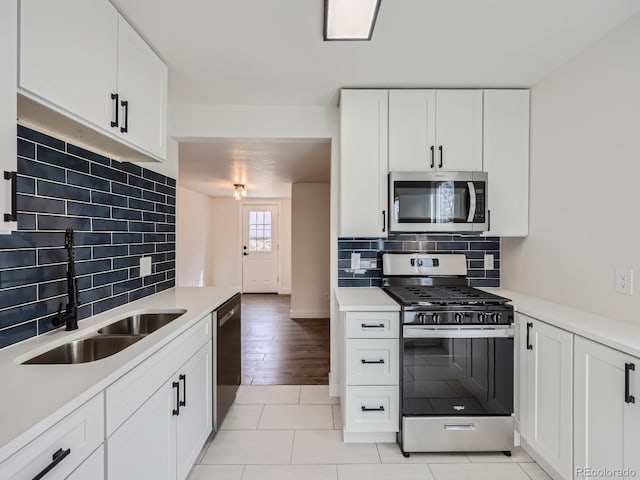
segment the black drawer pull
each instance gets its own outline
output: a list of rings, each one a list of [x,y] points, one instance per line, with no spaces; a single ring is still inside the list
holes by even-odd
[[[172,382],[172,389],[176,389],[176,396],[175,400],[176,408],[172,410],[172,415],[174,416],[178,416],[180,412],[180,386],[179,382]]]
[[[121,106],[123,107],[124,111],[124,126],[120,128],[121,133],[127,133],[128,131],[128,114],[129,110],[128,105],[129,107],[129,102],[126,100],[122,101],[121,102]]]
[[[625,363],[625,403],[631,404],[635,403],[635,397],[632,395],[630,395],[630,371],[635,371],[635,363]]]
[[[114,102],[114,106],[115,116],[114,120],[112,120],[110,124],[112,128],[115,128],[119,126],[119,95],[116,93],[112,93],[111,98]]]
[[[385,363],[384,359],[375,360],[371,360],[361,359],[361,363],[364,364],[383,364]]]
[[[385,410],[384,406],[380,406],[376,408],[368,408],[370,407],[361,406],[361,411],[364,412],[379,411],[383,411]]]
[[[432,145],[430,148],[431,154],[431,160],[430,167],[432,170],[435,166],[435,146]]]
[[[526,342],[526,347],[528,350],[532,350],[533,349],[533,345],[531,345],[530,340],[530,331],[533,326],[533,323],[531,322],[527,322],[526,327],[527,325]]]
[[[361,326],[361,328],[385,328],[385,326],[383,323],[377,324],[368,324],[362,323]]]
[[[179,374],[179,381],[182,381],[183,383],[183,400],[179,402],[179,406],[185,406],[186,408],[186,376],[185,374],[181,374],[180,376]]]
[[[52,462],[34,477],[33,476],[33,480],[39,480],[43,478],[65,458],[71,453],[71,449],[64,450],[61,448],[55,452],[52,456]]]
[[[4,179],[10,181],[11,185],[11,206],[10,213],[4,213],[4,222],[13,222],[17,221],[17,172],[13,171],[4,171]]]
[[[443,168],[443,145],[439,146],[440,159],[439,164],[439,168]]]

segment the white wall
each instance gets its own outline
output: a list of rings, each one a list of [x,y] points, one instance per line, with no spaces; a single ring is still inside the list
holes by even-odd
[[[212,285],[211,252],[210,246],[211,210],[210,198],[207,196],[178,186],[177,196],[177,230],[178,234],[177,245],[177,286],[203,286]]]
[[[640,324],[640,198],[638,184],[640,177],[640,14],[630,20],[533,88],[531,109],[530,236],[525,239],[504,239],[503,244],[502,278],[503,286],[622,321]],[[635,268],[637,288],[633,297],[614,292],[614,269],[618,266]]]
[[[291,231],[292,245],[292,275],[291,318],[328,318],[330,310],[330,184],[324,183],[294,183],[292,187],[291,208],[292,227]]]

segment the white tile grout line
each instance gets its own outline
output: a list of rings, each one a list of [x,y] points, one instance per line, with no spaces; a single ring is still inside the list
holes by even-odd
[[[256,425],[254,430],[258,430],[260,429],[259,426],[264,412],[265,406],[265,404],[262,404],[262,406],[258,420],[257,424]]]
[[[296,436],[296,430],[293,430],[293,438],[291,446],[290,460],[289,464],[292,465],[293,455],[295,446]]]
[[[433,479],[437,480],[436,477],[431,468],[431,465],[430,464],[426,464],[427,466],[427,468],[431,475]]]
[[[518,462],[518,465],[525,474],[529,479],[533,479],[532,478],[526,470],[522,467],[522,463],[520,462]],[[546,475],[546,472],[545,473]]]

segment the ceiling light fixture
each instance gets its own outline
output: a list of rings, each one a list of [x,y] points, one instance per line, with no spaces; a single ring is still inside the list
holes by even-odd
[[[243,184],[234,184],[233,197],[236,200],[240,200],[247,195],[246,186]]]
[[[371,40],[379,9],[381,0],[324,0],[324,40]]]

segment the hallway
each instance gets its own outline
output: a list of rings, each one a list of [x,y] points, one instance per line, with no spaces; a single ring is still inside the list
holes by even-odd
[[[242,299],[242,385],[328,385],[330,336],[329,319],[289,319],[290,303],[290,295],[260,294],[243,294]]]

